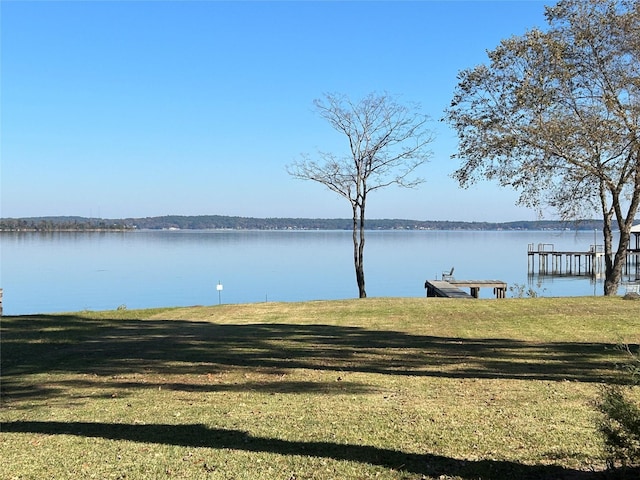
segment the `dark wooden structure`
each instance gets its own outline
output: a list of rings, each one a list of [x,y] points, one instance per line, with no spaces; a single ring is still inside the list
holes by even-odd
[[[535,274],[537,265],[537,273],[551,275],[597,275],[604,274],[604,245],[591,244],[588,251],[556,251],[554,244],[540,243],[536,245],[528,244],[528,274]],[[624,275],[631,275],[635,272],[636,278],[640,278],[640,224],[631,227],[631,236],[627,250],[626,259],[623,270]]]
[[[449,279],[448,281],[440,280],[429,280],[425,281],[426,297],[458,298],[471,299],[479,297],[479,292],[480,288],[493,288],[494,294],[497,298],[506,298],[507,283],[497,280],[461,280]],[[460,288],[470,288],[470,293],[465,292]]]
[[[528,272],[531,274],[536,272],[536,256],[538,261],[538,272],[542,274],[593,274],[602,273],[604,266],[604,250],[602,245],[591,245],[589,251],[556,251],[554,244],[549,244],[539,243],[536,247],[533,243],[528,245]]]

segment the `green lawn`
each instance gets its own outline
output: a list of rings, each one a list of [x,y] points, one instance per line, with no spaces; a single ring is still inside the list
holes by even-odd
[[[602,383],[623,381],[615,366],[625,358],[615,345],[640,341],[640,302],[596,297],[487,300],[409,299],[375,299],[296,303],[274,303],[134,311],[82,312],[72,314],[2,317],[1,322],[2,396],[0,446],[0,478],[5,479],[296,479],[592,479],[604,468],[604,451],[595,426],[598,416],[593,404]],[[640,400],[639,387],[631,393]]]

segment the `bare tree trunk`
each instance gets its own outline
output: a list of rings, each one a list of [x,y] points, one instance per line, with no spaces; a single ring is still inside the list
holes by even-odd
[[[353,212],[353,261],[356,271],[356,281],[358,285],[358,298],[367,298],[367,293],[364,287],[364,207],[364,203],[358,204],[354,202],[351,207]]]
[[[629,238],[629,234],[625,235],[621,228],[621,234],[619,244],[612,263],[611,269],[607,268],[606,277],[605,276],[604,294],[607,296],[612,295],[616,295],[622,275],[623,266],[626,260],[627,249]]]
[[[359,298],[366,298],[365,279],[363,264],[365,236],[364,231],[364,226],[365,222],[364,217],[364,206],[353,205],[353,228],[354,262],[357,284],[359,292]]]
[[[356,277],[358,285],[359,291],[359,298],[366,298],[367,296],[365,289],[365,280],[363,266],[361,260],[360,263],[356,265]]]
[[[360,239],[358,249],[359,262],[358,267],[357,277],[359,292],[359,298],[366,298],[365,281],[364,268],[363,263],[364,259],[364,255],[365,235],[364,231],[365,223],[363,207],[362,208],[360,219],[359,231]]]
[[[601,198],[604,216],[605,254],[606,269],[604,291],[604,296],[616,295],[623,273],[623,268],[627,259],[627,253],[630,242],[631,235],[630,231],[640,204],[640,153],[630,157],[634,164],[633,180],[634,186],[627,212],[624,214],[621,207],[620,199],[622,188],[611,192],[611,208],[606,210],[606,203],[603,198],[603,185],[601,182]],[[612,220],[614,213],[617,221],[620,234],[618,245],[614,256],[612,241]]]
[[[604,230],[605,236],[605,259],[606,265],[604,291],[604,296],[616,295],[623,273],[623,267],[627,258],[627,252],[631,236],[630,229],[633,223],[635,209],[632,209],[628,218],[623,220],[620,215],[618,220],[620,236],[615,254],[613,252],[611,224],[610,217],[605,217],[605,226]]]
[[[612,217],[613,211],[607,211],[605,202],[603,205],[603,229],[604,249],[605,271],[604,294],[605,296],[615,294],[617,291],[617,283],[615,271],[615,263],[613,257],[613,244]]]
[[[621,243],[619,243],[615,255],[613,249],[613,219],[618,200],[613,191],[612,205],[610,207],[607,199],[605,182],[601,180],[600,185],[600,196],[603,218],[604,255],[605,263],[604,296],[616,295],[622,272],[622,264],[620,261],[620,247]],[[626,246],[623,260],[626,256]]]

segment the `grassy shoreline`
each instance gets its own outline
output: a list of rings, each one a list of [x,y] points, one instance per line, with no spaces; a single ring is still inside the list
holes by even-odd
[[[624,358],[615,345],[640,341],[640,304],[615,298],[591,297],[459,301],[444,299],[377,299],[236,305],[2,317],[2,393],[0,445],[0,478],[44,478],[363,479],[594,478],[604,467],[602,445],[595,428],[597,414],[592,404],[603,381],[621,381],[615,365]]]

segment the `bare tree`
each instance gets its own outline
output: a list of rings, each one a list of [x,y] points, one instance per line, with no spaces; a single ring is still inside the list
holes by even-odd
[[[488,54],[491,63],[460,72],[454,99],[444,118],[457,130],[459,140],[458,153],[452,157],[461,159],[461,166],[453,175],[465,187],[481,178],[493,179],[520,192],[519,203],[537,209],[541,215],[543,207],[553,207],[565,221],[589,213],[602,215],[606,265],[604,295],[616,294],[620,281],[632,225],[640,203],[640,5],[637,0],[562,0],[556,6],[545,8],[549,27],[544,32],[535,29],[520,37],[509,38]],[[614,219],[620,228],[619,242],[614,253],[613,238]]]
[[[403,187],[414,187],[423,182],[421,178],[413,176],[417,168],[428,160],[431,154],[426,147],[433,139],[433,133],[426,128],[429,118],[419,113],[418,104],[403,105],[387,94],[370,94],[355,103],[342,94],[325,94],[324,99],[315,100],[314,104],[320,116],[329,122],[332,127],[346,137],[349,147],[348,154],[341,156],[319,151],[317,161],[306,155],[286,168],[294,178],[315,181],[348,200],[351,206],[353,223],[353,249],[356,278],[360,298],[366,298],[364,269],[363,264],[365,240],[365,211],[369,193],[394,184]]]

